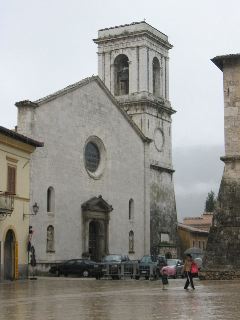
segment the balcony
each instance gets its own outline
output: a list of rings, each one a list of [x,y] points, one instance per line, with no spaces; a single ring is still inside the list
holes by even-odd
[[[14,195],[6,192],[1,192],[0,190],[0,218],[3,218],[9,215],[9,217],[12,213],[14,209]]]

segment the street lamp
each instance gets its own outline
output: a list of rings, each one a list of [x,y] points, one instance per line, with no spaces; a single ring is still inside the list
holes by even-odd
[[[31,213],[27,214],[23,213],[23,220],[25,216],[33,216],[37,214],[39,210],[39,207],[37,203],[35,202],[33,206],[32,207],[32,212],[34,213]]]
[[[39,207],[37,203],[36,204],[36,201],[32,207],[34,214],[35,215],[38,213],[39,209]]]

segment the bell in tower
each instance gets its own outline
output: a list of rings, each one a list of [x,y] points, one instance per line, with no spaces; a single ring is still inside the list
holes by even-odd
[[[114,77],[115,75],[115,96],[127,95],[129,92],[129,64],[128,57],[125,55],[122,54],[116,57],[114,64],[115,72]]]

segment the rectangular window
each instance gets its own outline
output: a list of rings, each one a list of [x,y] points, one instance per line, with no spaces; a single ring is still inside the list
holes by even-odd
[[[203,250],[205,250],[205,242],[203,240]]]
[[[7,192],[12,194],[16,194],[16,167],[10,166],[8,166],[8,171],[7,188]]]
[[[199,241],[199,248],[201,248],[201,241]]]
[[[195,241],[193,239],[193,248],[195,245]]]

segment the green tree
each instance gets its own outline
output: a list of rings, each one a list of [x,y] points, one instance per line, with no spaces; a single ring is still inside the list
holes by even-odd
[[[213,212],[215,208],[216,204],[216,202],[215,193],[211,190],[208,194],[206,199],[205,206],[205,212]]]

